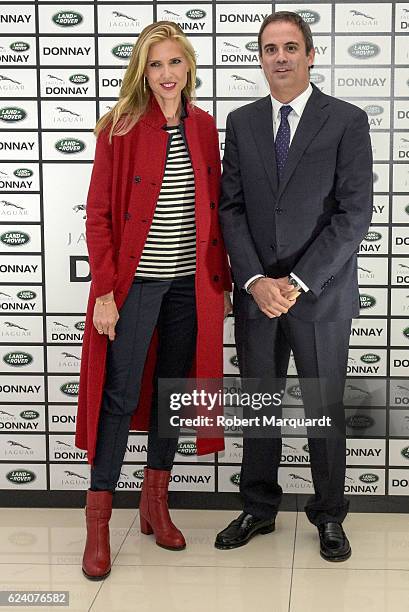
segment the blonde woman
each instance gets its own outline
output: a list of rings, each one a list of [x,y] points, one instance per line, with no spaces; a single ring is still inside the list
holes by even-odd
[[[117,103],[96,125],[96,151],[87,200],[86,234],[92,278],[83,347],[76,435],[76,446],[86,450],[91,469],[91,485],[87,492],[86,510],[87,538],[83,560],[83,572],[89,579],[102,579],[110,573],[109,523],[113,496],[120,474],[130,429],[148,430],[148,450],[140,503],[141,533],[155,535],[157,545],[173,550],[183,549],[186,545],[182,532],[171,522],[167,500],[168,485],[178,438],[163,438],[158,433],[157,379],[187,377],[222,378],[223,319],[230,310],[230,275],[218,221],[220,162],[217,132],[213,118],[193,104],[196,78],[195,54],[191,45],[177,24],[163,21],[146,27],[139,36],[133,50]],[[197,437],[198,455],[223,449],[223,438]]]

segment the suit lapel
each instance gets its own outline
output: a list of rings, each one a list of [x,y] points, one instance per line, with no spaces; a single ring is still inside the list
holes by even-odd
[[[250,121],[252,125],[254,138],[260,157],[269,180],[272,191],[276,196],[278,189],[278,180],[274,143],[273,120],[271,99],[269,95],[258,102],[257,108],[257,112],[253,114]]]
[[[302,157],[305,150],[311,141],[320,130],[328,118],[328,112],[325,108],[328,104],[327,100],[315,86],[313,86],[313,92],[308,100],[290,146],[288,155],[280,182],[278,192],[279,199]]]

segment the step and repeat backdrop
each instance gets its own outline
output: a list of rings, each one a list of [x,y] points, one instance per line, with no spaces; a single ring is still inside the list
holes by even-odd
[[[155,20],[175,20],[189,36],[198,56],[197,103],[216,118],[223,155],[226,116],[231,110],[269,93],[258,63],[257,34],[264,17],[274,10],[290,9],[301,14],[313,31],[317,59],[310,78],[322,91],[352,102],[368,112],[374,156],[374,201],[372,226],[358,250],[362,317],[353,322],[345,399],[348,437],[346,493],[373,495],[409,495],[409,3],[372,2],[338,3],[183,2],[20,2],[0,2],[0,489],[31,490],[30,499],[35,499],[35,491],[83,490],[88,487],[89,468],[85,453],[74,446],[75,419],[85,308],[90,278],[85,238],[86,198],[95,149],[94,124],[115,103],[132,48],[142,28]],[[192,436],[181,437],[170,488],[177,491],[237,492],[242,446],[239,430],[236,437],[226,439],[226,452],[198,458]],[[307,438],[290,438],[285,430],[280,481],[285,492],[306,493],[312,491]],[[137,490],[141,487],[146,451],[146,434],[132,432],[117,490]],[[225,324],[225,371],[227,387],[238,374],[232,317]],[[291,361],[285,401],[298,417],[302,411],[295,367]]]

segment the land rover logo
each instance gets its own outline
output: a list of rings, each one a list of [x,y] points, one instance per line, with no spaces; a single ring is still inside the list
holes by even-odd
[[[373,172],[373,182],[375,183],[377,182],[379,177],[378,177],[377,173]]]
[[[382,235],[378,232],[374,231],[370,231],[365,235],[364,240],[371,242],[373,242],[378,241],[382,239]]]
[[[367,294],[360,294],[360,307],[361,309],[365,309],[374,307],[376,303],[376,299],[372,296]]]
[[[368,364],[377,363],[380,361],[380,357],[376,354],[372,353],[367,353],[363,355],[360,357],[361,361]]]
[[[15,52],[19,53],[27,51],[30,47],[30,45],[24,41],[16,41],[10,44],[10,49],[14,51]]]
[[[23,469],[16,469],[18,470],[13,470],[7,473],[6,476],[7,480],[15,484],[25,484],[35,481],[36,477],[35,473],[31,471]]]
[[[303,445],[302,450],[307,453],[309,453],[309,448],[308,444],[304,444],[306,445]]]
[[[245,47],[247,50],[257,52],[258,50],[258,42],[256,41],[251,41],[247,43],[246,42]]]
[[[183,441],[178,444],[177,449],[177,453],[187,456],[195,455],[197,451],[196,450],[196,445],[194,441]]]
[[[405,211],[409,216],[409,205],[405,207]]]
[[[18,231],[10,231],[4,233],[0,235],[0,240],[4,245],[11,246],[19,246],[27,244],[30,242],[30,236],[24,232]]]
[[[198,20],[203,19],[206,17],[206,13],[204,10],[198,9],[191,9],[186,12],[186,17],[193,20]]]
[[[19,168],[21,169],[16,169],[13,173],[16,177],[21,178],[28,178],[34,175],[33,171],[31,169],[23,168]]]
[[[16,122],[24,120],[28,114],[22,109],[17,107],[2,107],[0,110],[0,120],[6,123]]]
[[[366,59],[371,58],[377,56],[380,52],[380,47],[374,43],[365,41],[355,43],[348,48],[348,51],[351,56],[358,59]]]
[[[29,354],[25,352],[19,351],[20,352],[14,351],[16,352],[10,352],[4,355],[3,360],[6,364],[11,366],[18,367],[25,366],[31,364],[34,358]]]
[[[299,385],[294,385],[290,387],[289,387],[287,391],[290,396],[296,399],[301,399],[301,390]]]
[[[320,20],[320,16],[317,12],[307,9],[300,9],[295,11],[297,14],[301,16],[304,21],[308,24],[312,25],[318,23]]]
[[[405,459],[409,459],[409,446],[406,446],[401,450],[401,454]]]
[[[202,80],[198,77],[196,77],[196,81],[195,86],[196,89],[200,88],[202,84]]]
[[[79,139],[73,138],[64,138],[59,140],[55,144],[55,148],[60,152],[66,154],[78,153],[83,151],[86,147],[85,143]]]
[[[310,74],[310,79],[311,83],[315,84],[319,84],[324,82],[325,80],[325,76],[319,73],[312,73],[314,74]]]
[[[67,382],[60,386],[60,389],[62,393],[68,396],[78,396],[79,390],[79,382]]]
[[[406,327],[403,331],[403,335],[407,338],[409,338],[409,327]]]
[[[64,27],[69,27],[74,26],[80,24],[83,20],[83,16],[79,13],[72,11],[62,11],[57,13],[52,16],[52,21],[57,25]]]
[[[371,416],[357,414],[351,416],[346,419],[346,425],[353,429],[365,429],[374,425],[374,420]]]
[[[25,410],[20,413],[20,417],[26,420],[34,420],[39,418],[40,414],[40,413],[34,410]]]
[[[384,112],[384,108],[382,106],[374,104],[370,104],[370,105],[365,106],[363,110],[369,115],[372,116],[380,115]]]
[[[81,74],[74,74],[69,77],[69,81],[75,84],[83,84],[88,82],[89,81],[89,77],[87,75]]]
[[[133,476],[137,479],[142,480],[144,479],[144,471],[142,468],[141,470],[137,470],[133,472]]]
[[[230,358],[230,362],[233,366],[238,367],[238,360],[237,355],[235,355]]]
[[[370,473],[366,473],[361,475],[360,474],[359,479],[360,481],[366,483],[374,483],[378,481],[380,479],[379,478],[376,474]]]
[[[129,59],[131,55],[133,48],[134,45],[130,43],[122,43],[120,44],[115,46],[111,51],[114,56],[120,59]]]
[[[76,323],[75,323],[74,327],[78,330],[80,331],[84,331],[85,327],[85,321],[80,321]]]
[[[22,300],[31,300],[36,298],[36,293],[30,290],[24,290],[17,293],[17,297]]]
[[[240,480],[240,473],[234,473],[230,478],[231,483],[237,486],[239,486]]]

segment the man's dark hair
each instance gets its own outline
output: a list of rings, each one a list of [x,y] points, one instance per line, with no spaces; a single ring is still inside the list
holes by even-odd
[[[260,57],[262,54],[262,48],[261,44],[262,34],[264,30],[270,23],[279,22],[287,22],[292,23],[297,26],[303,35],[306,48],[306,54],[308,54],[314,46],[310,26],[303,20],[301,16],[296,13],[288,11],[279,11],[266,17],[261,25],[258,36],[258,45]]]

